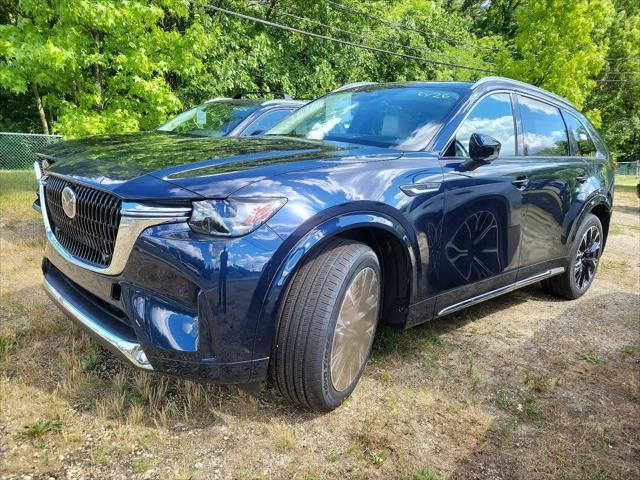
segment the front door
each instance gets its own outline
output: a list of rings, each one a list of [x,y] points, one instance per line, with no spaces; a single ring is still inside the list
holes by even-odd
[[[516,128],[512,95],[508,93],[495,93],[480,100],[461,124],[445,155],[441,159],[444,175],[444,215],[440,249],[439,288],[442,292],[437,298],[435,313],[441,315],[458,309],[473,301],[475,297],[514,283],[520,262],[520,252],[524,219],[522,206],[524,193],[527,189],[530,166],[527,158],[517,155]],[[499,157],[489,164],[484,164],[467,171],[462,163],[469,160],[468,151],[469,138],[474,132],[492,136],[502,144]]]

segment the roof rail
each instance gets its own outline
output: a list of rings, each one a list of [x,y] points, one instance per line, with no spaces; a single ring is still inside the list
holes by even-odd
[[[360,81],[358,82],[354,82],[343,85],[333,90],[332,91],[332,92],[336,92],[344,90],[361,86],[371,85],[375,85],[379,83],[377,82],[364,81]]]
[[[291,99],[284,100],[282,99],[272,99],[262,102],[262,105],[274,105],[272,104],[281,105],[301,105],[309,102],[309,100]]]
[[[233,96],[233,99],[240,99],[246,96],[251,94],[272,95],[280,95],[282,99],[289,100],[293,99],[288,93],[279,91],[272,91],[256,90],[258,91],[253,91],[239,92]]]
[[[539,87],[521,81],[499,76],[487,76],[477,81],[473,84],[472,89],[475,89],[476,87],[486,83],[498,81],[504,82],[515,86],[519,86],[536,91],[548,96],[577,110],[577,107],[573,103],[566,99],[554,93]]]
[[[230,98],[228,97],[214,97],[216,98],[212,98],[205,101],[204,103],[209,103],[223,101],[230,100]]]

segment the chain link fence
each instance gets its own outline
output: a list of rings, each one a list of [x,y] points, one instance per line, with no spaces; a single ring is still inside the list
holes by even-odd
[[[36,159],[35,153],[39,152],[51,144],[61,140],[61,136],[57,135],[30,134],[20,133],[10,133],[0,132],[0,170],[5,169],[22,169],[31,168]]]
[[[640,177],[640,160],[629,162],[617,162],[617,169],[616,174],[618,175],[633,176]]]

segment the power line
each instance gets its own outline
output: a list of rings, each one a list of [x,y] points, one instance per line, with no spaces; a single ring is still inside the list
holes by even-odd
[[[325,24],[319,21],[305,17],[300,16],[280,10],[276,12],[279,16],[280,15],[317,25],[321,27],[330,29],[367,40],[377,41],[397,48],[401,48],[420,53],[428,53],[431,55],[452,59],[460,60],[460,57],[442,52],[436,52],[397,43],[371,35],[363,34],[354,32],[331,25]]]
[[[499,52],[496,48],[470,44],[438,34],[434,32],[421,30],[395,22],[383,19],[358,9],[341,4],[332,0],[326,0],[324,1],[335,8],[368,18],[373,20],[393,27],[400,30],[407,30],[424,35],[431,36],[447,42],[453,45],[458,45],[465,46],[470,48],[486,50],[494,52]]]
[[[308,36],[319,39],[342,44],[371,51],[434,64],[438,65],[464,69],[489,73],[495,73],[494,71],[482,68],[431,59],[388,50],[368,45],[361,44],[342,39],[307,31],[294,27],[251,16],[238,12],[212,5],[202,5],[203,8],[216,11],[221,13],[268,26]]]
[[[628,83],[632,84],[636,83],[640,83],[640,80],[636,80],[608,79],[602,79],[600,80],[596,80],[596,82],[601,83]]]
[[[631,71],[625,71],[621,72],[602,72],[606,75],[640,75],[640,71],[635,71],[637,72]]]

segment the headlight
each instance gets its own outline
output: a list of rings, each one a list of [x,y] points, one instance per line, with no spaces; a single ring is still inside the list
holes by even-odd
[[[276,213],[286,202],[286,198],[231,198],[223,200],[210,200],[193,202],[193,209],[189,224],[193,231],[212,235],[230,237],[238,237],[249,233],[257,229]]]

